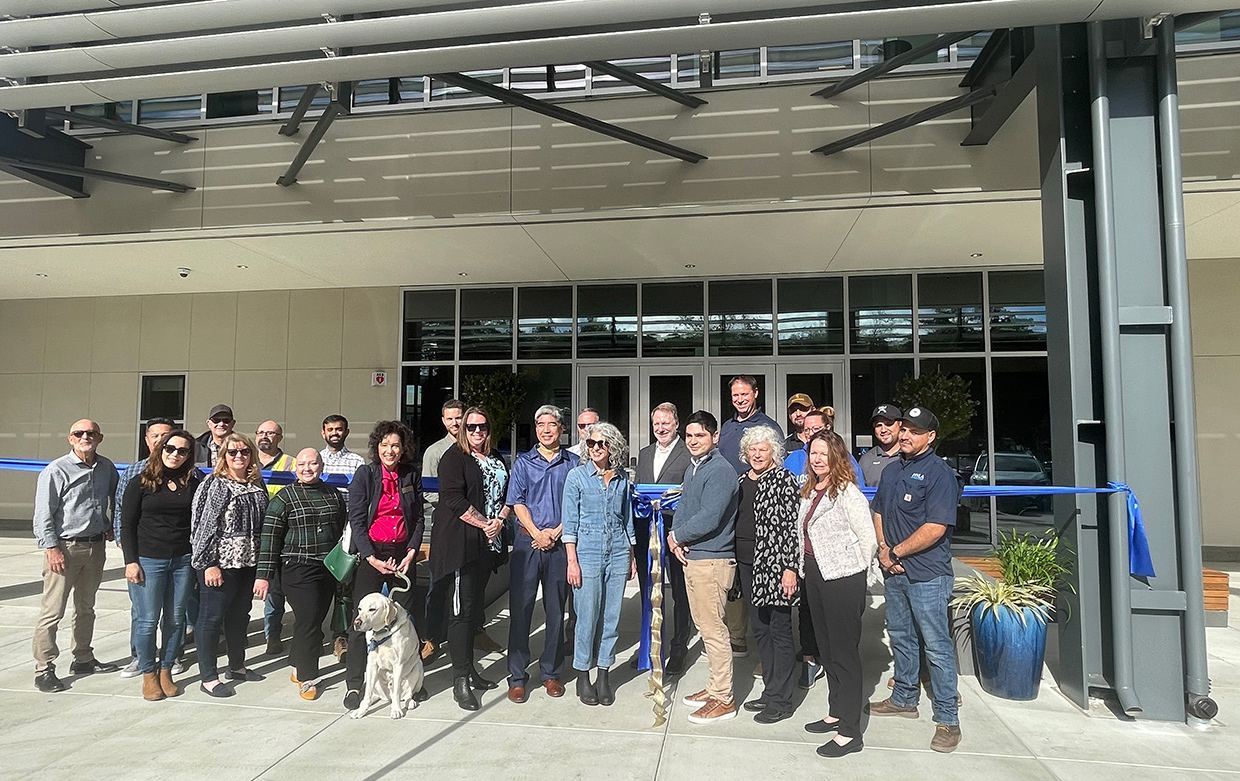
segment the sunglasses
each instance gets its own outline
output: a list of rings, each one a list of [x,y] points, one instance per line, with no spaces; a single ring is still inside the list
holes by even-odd
[[[209,421],[213,424],[230,424],[234,423],[234,418],[213,418]]]
[[[471,423],[464,426],[468,432],[484,432],[489,431],[489,423]]]
[[[251,456],[251,450],[247,448],[243,448],[233,449],[231,448],[226,451],[228,456],[233,457],[238,457],[243,455],[247,457]]]
[[[175,454],[184,457],[188,457],[192,452],[191,448],[173,446],[175,445],[168,444],[163,447],[163,452],[166,454],[171,455]]]
[[[607,449],[608,447],[606,440],[587,439],[585,442],[587,449]]]
[[[100,432],[92,430],[75,430],[70,432],[72,436],[78,439],[85,439],[98,437],[102,436]]]

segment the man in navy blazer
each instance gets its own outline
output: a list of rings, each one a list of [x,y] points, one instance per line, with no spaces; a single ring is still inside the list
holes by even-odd
[[[691,464],[691,456],[678,431],[679,424],[677,407],[668,401],[655,406],[651,414],[652,429],[655,441],[638,452],[636,482],[640,484],[681,484],[685,472]],[[667,556],[665,572],[672,589],[674,606],[672,627],[673,633],[665,672],[670,675],[683,672],[692,626],[682,564],[675,556]],[[649,546],[649,521],[638,521],[635,525],[637,573],[643,593],[647,593],[649,587],[646,563]],[[673,522],[673,512],[663,512],[664,526],[670,530]],[[632,664],[636,667],[636,656]]]

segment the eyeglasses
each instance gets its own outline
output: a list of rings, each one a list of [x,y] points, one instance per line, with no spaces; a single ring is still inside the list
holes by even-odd
[[[191,448],[179,447],[169,444],[163,447],[163,453],[170,455],[175,454],[184,457],[188,457],[192,452]]]
[[[587,449],[607,449],[608,445],[605,440],[587,439],[585,442]]]
[[[75,430],[70,432],[72,436],[78,439],[85,439],[99,437],[102,435],[99,431],[91,430]]]
[[[228,457],[237,457],[244,456],[249,457],[251,454],[251,450],[247,448],[230,449],[226,450]]]
[[[592,424],[584,423],[577,423],[577,427],[579,430],[583,430],[587,428]]]
[[[213,418],[209,421],[213,424],[230,424],[234,423],[234,419],[230,417],[224,418]]]
[[[468,432],[485,432],[489,431],[489,423],[471,423],[464,426]]]

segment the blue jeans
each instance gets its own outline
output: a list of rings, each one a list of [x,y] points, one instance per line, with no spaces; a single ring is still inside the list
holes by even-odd
[[[269,582],[268,594],[264,603],[264,636],[269,640],[280,638],[283,628],[283,621],[286,610],[286,602],[282,587],[280,567],[277,567],[273,577]]]
[[[145,581],[141,584],[129,584],[137,597],[133,602],[139,613],[133,642],[136,648],[139,672],[148,673],[156,672],[159,668],[171,669],[183,650],[186,606],[195,576],[191,563],[191,553],[169,559],[139,557],[138,561],[143,571]],[[162,651],[162,658],[157,660],[156,630],[159,624],[165,646]]]
[[[897,706],[910,707],[918,704],[919,690],[920,652],[923,648],[930,671],[934,722],[950,726],[959,725],[957,706],[957,671],[954,647],[949,625],[948,604],[952,591],[954,577],[946,574],[925,582],[911,582],[905,574],[899,574],[888,578],[884,586],[887,626],[895,663],[894,684],[891,699]]]
[[[573,667],[580,671],[587,671],[594,667],[609,668],[615,663],[615,648],[618,638],[618,627],[625,586],[630,567],[630,545],[621,529],[606,530],[583,527],[578,530],[576,553],[581,574],[582,586],[574,590],[573,601],[577,619],[574,646]]]

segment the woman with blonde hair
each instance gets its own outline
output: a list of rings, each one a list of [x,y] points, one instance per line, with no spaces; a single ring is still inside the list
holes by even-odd
[[[637,577],[633,548],[635,544],[630,481],[624,468],[628,457],[627,444],[618,429],[609,423],[595,423],[587,428],[583,439],[584,451],[583,463],[570,471],[566,477],[561,508],[563,529],[562,537],[568,558],[567,581],[574,589],[576,620],[573,666],[577,671],[577,694],[584,704],[609,706],[614,703],[614,693],[608,676],[615,659],[614,653],[626,580]],[[590,670],[598,666],[597,684],[590,681]]]
[[[843,439],[829,431],[821,431],[810,437],[805,486],[801,490],[799,533],[799,564],[821,658],[829,684],[829,716],[805,725],[806,731],[817,734],[836,732],[835,738],[816,750],[823,757],[840,757],[863,749],[860,721],[863,703],[862,667],[859,646],[867,589],[867,572],[877,550],[877,540],[869,505],[861,491]]]
[[[204,479],[194,497],[192,517],[192,563],[198,574],[200,607],[195,632],[202,691],[214,697],[232,697],[232,687],[219,680],[216,655],[219,635],[223,632],[226,644],[229,681],[258,681],[264,677],[245,667],[246,640],[264,516],[269,496],[262,480],[255,443],[244,435],[233,431],[223,439],[213,472]]]

